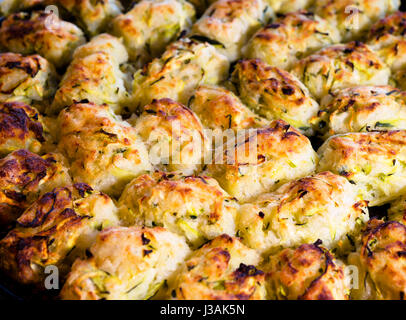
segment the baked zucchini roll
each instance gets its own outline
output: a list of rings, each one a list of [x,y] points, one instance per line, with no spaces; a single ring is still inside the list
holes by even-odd
[[[314,0],[266,0],[275,12],[279,14],[283,14],[309,8],[316,1]]]
[[[160,227],[152,228],[130,227],[132,228],[116,227],[102,231],[97,237],[96,241],[88,252],[88,258],[76,260],[61,292],[62,299],[69,300],[147,300],[154,295],[168,277],[173,273],[189,254],[190,250],[183,238]]]
[[[367,42],[371,48],[378,52],[381,58],[395,71],[405,67],[406,65],[406,39],[405,35],[406,29],[406,12],[397,12],[380,20],[371,27],[367,36]]]
[[[56,5],[67,11],[74,16],[77,24],[90,35],[95,35],[102,32],[107,31],[108,26],[112,19],[122,13],[123,6],[119,0],[105,0],[101,1],[85,0],[46,0],[49,5]]]
[[[292,68],[291,72],[299,78],[308,88],[311,94],[317,99],[321,99],[334,90],[361,85],[387,85],[389,80],[390,70],[388,66],[365,44],[358,42],[350,42],[352,43],[335,45],[325,48],[308,57],[301,60]]]
[[[273,14],[272,10],[268,5],[265,0],[219,0],[214,3],[206,10],[204,14],[193,26],[191,32],[191,36],[197,39],[202,38],[213,44],[221,53],[228,57],[229,61],[234,61],[241,57],[241,49],[251,36],[261,27],[266,24]]]
[[[350,291],[350,279],[346,277],[343,262],[334,258],[334,257],[328,250],[316,243],[314,244],[304,244],[295,249],[285,249],[278,253],[269,257],[263,268],[266,273],[266,282],[269,298],[273,300],[348,300]]]
[[[3,102],[14,100],[21,101],[25,101],[28,103],[52,99],[56,91],[58,77],[53,65],[39,55],[24,56],[14,53],[2,53],[0,56],[0,101]]]
[[[198,117],[188,108],[179,103],[169,99],[154,100],[151,104],[144,107],[144,111],[136,121],[136,131],[146,144],[149,152],[149,160],[156,166],[165,171],[178,171],[185,175],[189,175],[200,172],[206,158],[210,149],[210,142],[207,138],[202,125]]]
[[[112,23],[112,30],[115,35],[123,38],[125,46],[128,50],[130,60],[135,63],[138,67],[142,67],[146,63],[159,56],[163,53],[167,45],[177,39],[181,32],[190,28],[195,19],[195,11],[193,5],[184,0],[144,0],[136,4],[130,11],[115,18]]]
[[[236,238],[231,237],[227,235],[222,235],[207,243],[202,247],[194,252],[186,261],[175,275],[168,280],[168,294],[171,299],[184,300],[262,300],[266,299],[266,293],[264,280],[265,276],[263,272],[259,270],[255,267],[261,260],[259,255],[253,250],[246,247]]]
[[[215,47],[206,42],[200,42],[186,38],[184,38],[172,44],[171,44],[160,58],[155,59],[141,70],[137,71],[134,76],[133,96],[134,102],[133,108],[141,108],[155,99],[168,98],[186,105],[189,99],[193,94],[194,90],[201,84],[217,84],[224,80],[228,77],[229,63],[226,57],[216,51]]]
[[[353,249],[351,240],[369,218],[366,202],[361,200],[357,193],[357,189],[344,178],[329,172],[323,172],[287,183],[274,192],[259,196],[254,202],[242,205],[238,217],[238,235],[246,245],[261,252],[268,253],[277,252],[280,248],[295,247],[302,244],[316,242],[319,238],[327,249],[336,249],[340,253]]]
[[[40,153],[50,136],[47,128],[42,117],[36,109],[22,102],[16,102],[8,102],[0,103],[0,156],[4,156],[16,150],[25,149],[35,153]]]
[[[221,134],[225,131],[230,129],[236,132],[240,130],[252,128],[257,128],[265,126],[270,122],[254,113],[241,102],[241,101],[233,92],[218,86],[203,85],[198,87],[193,96],[191,97],[189,105],[191,109],[195,112],[200,119],[203,125],[207,128],[213,130],[213,133],[216,137],[216,133]]]
[[[401,130],[399,131],[376,132],[360,133],[350,133],[331,137],[322,145],[318,152],[320,157],[318,171],[322,171],[329,170],[346,178],[356,187],[361,198],[368,201],[370,206],[376,206],[381,205],[406,193],[406,147],[405,143],[406,135],[406,131]]]
[[[52,153],[39,156],[23,149],[11,153],[0,161],[0,229],[7,227],[17,220],[27,207],[33,203],[40,196],[51,191],[55,188],[72,184],[65,162],[65,159],[59,154]]]
[[[307,56],[324,47],[334,44],[339,43],[341,39],[339,32],[325,20],[310,12],[302,11],[292,12],[282,16],[272,23],[267,25],[259,30],[248,42],[243,51],[246,58],[259,59],[273,66],[288,70],[299,60]]]
[[[311,121],[316,116],[319,109],[319,105],[311,96],[308,90],[296,77],[284,70],[269,65],[258,59],[252,59],[250,60],[242,60],[237,63],[231,77],[231,82],[234,87],[236,92],[245,104],[256,113],[270,120],[276,120],[281,119],[287,122],[304,134],[309,135],[313,135],[317,124]]]
[[[364,36],[370,26],[378,20],[398,10],[400,4],[400,0],[321,0],[316,2],[315,9],[315,13],[324,18],[334,27],[338,29],[343,37],[343,41],[357,40]]]
[[[114,196],[119,196],[127,183],[140,174],[151,169],[146,148],[141,139],[134,128],[120,118],[112,114],[108,106],[104,105],[100,106],[91,103],[85,104],[78,103],[64,109],[59,116],[60,133],[59,148],[67,157],[71,164],[71,173],[75,182],[85,182],[102,191]]]
[[[106,227],[118,224],[117,211],[113,201],[105,194],[93,191],[91,187],[85,184],[76,184],[72,186],[55,189],[51,192],[45,194],[35,202],[18,218],[16,228],[10,231],[6,237],[0,241],[0,268],[18,282],[26,284],[35,284],[40,287],[44,287],[43,281],[46,276],[45,270],[46,266],[57,266],[62,277],[69,269],[71,260],[84,254],[85,250],[92,244],[98,232]]]
[[[263,128],[246,130],[234,139],[229,139],[226,143],[215,150],[214,163],[208,166],[208,173],[219,181],[220,185],[231,195],[244,202],[252,199],[262,193],[274,190],[286,182],[309,175],[315,170],[318,159],[317,155],[308,139],[282,120],[278,120]]]
[[[406,93],[390,86],[360,86],[345,89],[334,92],[332,98],[321,103],[321,109],[318,114],[319,131],[325,134],[326,137],[338,134],[353,132],[372,131],[384,131],[402,129],[406,129]]]
[[[121,111],[122,104],[127,100],[128,94],[125,87],[125,75],[120,69],[120,64],[127,62],[128,56],[125,47],[119,39],[107,34],[101,34],[92,39],[90,42],[80,47],[75,51],[73,60],[62,79],[60,83],[53,102],[50,109],[46,111],[50,114],[58,114],[64,107],[72,105],[73,103],[86,100],[96,104],[107,104],[115,111]]]
[[[405,263],[406,241],[406,226],[398,222],[393,221],[385,222],[374,219],[369,222],[365,231],[357,247],[357,251],[348,257],[348,263],[358,267],[359,287],[353,289],[351,296],[353,299],[364,300],[405,300],[406,292],[406,267]]]
[[[231,198],[219,185],[216,180],[205,176],[184,176],[172,173],[155,172],[151,175],[143,175],[133,180],[125,189],[119,201],[120,217],[130,225],[139,225],[148,227],[161,226],[186,238],[187,242],[195,249],[208,240],[223,234],[235,235],[235,220],[238,204],[235,199]]]
[[[71,61],[74,50],[85,42],[85,38],[83,32],[78,27],[71,23],[61,20],[54,14],[50,12],[40,11],[36,11],[31,13],[21,12],[7,16],[2,22],[0,28],[0,46],[3,50],[27,55],[37,53],[49,61],[57,67],[63,67]]]

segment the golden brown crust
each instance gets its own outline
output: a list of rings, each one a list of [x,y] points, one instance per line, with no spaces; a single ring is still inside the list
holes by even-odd
[[[343,0],[339,1],[335,0],[318,0],[315,9],[315,13],[329,21],[329,22],[340,31],[344,41],[356,40],[363,36],[374,22],[398,10],[400,4],[400,0]]]
[[[317,99],[321,99],[332,91],[358,85],[387,85],[389,80],[390,70],[386,64],[366,45],[357,41],[344,44],[340,44],[331,46],[323,49],[310,56],[299,61],[297,65],[292,69],[292,73],[298,77],[308,88],[312,95]]]
[[[244,49],[245,57],[260,59],[269,64],[280,68],[288,70],[300,59],[305,57],[326,46],[340,42],[341,38],[337,30],[325,20],[310,12],[304,11],[291,12],[281,16],[277,20],[261,29],[253,36]]]
[[[168,46],[166,50],[160,58],[155,59],[141,70],[137,71],[134,76],[133,96],[134,100],[133,111],[148,104],[154,99],[169,98],[182,104],[186,104],[196,88],[202,84],[209,84],[216,85],[227,78],[229,69],[229,63],[226,57],[217,52],[214,46],[206,42],[200,42],[186,38],[183,38]]]
[[[359,86],[344,89],[334,92],[330,98],[322,102],[321,109],[317,114],[319,126],[319,131],[327,137],[337,134],[352,132],[371,131],[375,130],[380,131],[406,129],[406,93],[390,86]]]
[[[375,219],[370,221],[363,235],[357,251],[349,257],[349,262],[356,264],[359,268],[360,287],[352,292],[353,298],[360,299],[401,300],[405,300],[406,290],[406,266],[405,262],[406,252],[406,226],[398,222],[391,221],[385,222]]]
[[[405,67],[406,63],[406,38],[404,37],[406,30],[406,13],[399,11],[380,20],[371,27],[367,37],[367,43],[375,50],[376,50],[383,60],[395,71]]]
[[[211,175],[218,180],[220,184],[228,193],[242,201],[247,201],[264,192],[274,190],[281,185],[291,180],[305,176],[313,172],[317,161],[317,157],[308,139],[284,121],[279,120],[271,122],[269,126],[258,129],[251,129],[233,140],[226,142],[223,147],[217,149],[214,164],[209,165],[208,169]]]
[[[173,278],[168,281],[169,291],[170,298],[181,300],[258,300],[265,299],[264,273],[254,267],[259,263],[260,259],[256,252],[244,246],[238,239],[226,235],[222,235],[209,242],[193,253],[181,269]]]
[[[47,28],[48,23],[51,23],[50,16],[53,14],[42,11],[37,11],[30,14],[22,12],[10,15],[2,23],[0,29],[0,46],[10,51],[23,54],[29,54],[38,53],[58,67],[61,67],[69,62],[76,47],[84,43],[85,39],[81,30],[72,24],[58,19],[53,23],[51,28]]]
[[[329,249],[337,249],[342,253],[352,249],[349,239],[359,232],[359,226],[369,219],[367,204],[358,197],[356,188],[344,178],[329,172],[322,172],[317,174],[287,183],[274,192],[260,195],[255,201],[241,206],[238,217],[238,234],[246,245],[261,252],[270,253],[276,252],[281,248],[296,247],[301,244],[314,242],[319,239],[323,241],[323,245]]]
[[[92,195],[93,191],[91,187],[85,184],[76,184],[72,186],[55,189],[51,192],[47,193],[40,198],[30,207],[25,212],[17,221],[17,225],[0,243],[1,269],[18,281],[27,284],[31,283],[43,286],[40,282],[44,277],[44,268],[49,265],[54,265],[61,268],[60,272],[66,272],[66,267],[70,265],[66,260],[71,252],[82,242],[88,242],[90,239],[79,239],[84,233],[88,237],[92,238],[91,234],[97,232],[97,228],[102,229],[105,222],[117,222],[115,215],[115,207],[111,199],[107,195],[96,193]],[[102,212],[107,209],[107,213]],[[86,249],[86,244],[82,249]]]
[[[231,80],[236,89],[237,93],[245,104],[255,112],[269,120],[276,120],[281,119],[287,122],[305,134],[312,135],[314,126],[311,120],[317,113],[319,109],[317,102],[311,97],[307,88],[295,77],[286,71],[269,65],[258,59],[252,59],[248,60],[242,60],[238,62],[232,75]]]
[[[406,131],[401,130],[397,131],[378,132],[358,133],[351,133],[330,137],[319,150],[320,160],[318,170],[321,171],[329,170],[347,178],[358,190],[360,196],[365,200],[369,201],[369,205],[375,206],[383,204],[400,196],[405,193],[405,188],[404,179],[406,172],[405,166],[406,156]]]
[[[148,0],[146,1],[141,1],[135,5],[130,11],[115,18],[112,23],[113,33],[118,36],[123,38],[125,44],[129,52],[130,60],[135,63],[139,67],[143,67],[146,63],[162,54],[168,44],[174,41],[183,32],[189,28],[195,19],[195,11],[192,4],[184,0],[164,0],[152,1]]]
[[[26,150],[22,149],[11,153],[0,161],[0,224],[2,227],[7,226],[14,222],[25,209],[42,194],[51,190],[57,186],[70,185],[70,179],[68,170],[64,165],[64,159],[58,154],[47,154],[41,157]]]
[[[13,151],[24,148],[36,153],[40,152],[42,145],[46,140],[46,133],[41,116],[36,109],[22,102],[8,102],[4,103],[0,103],[0,154],[4,156]]]
[[[126,62],[128,57],[125,47],[119,39],[107,34],[101,34],[94,38],[89,42],[75,50],[72,61],[60,83],[51,107],[46,113],[57,114],[65,107],[74,103],[86,100],[96,104],[107,104],[116,112],[120,111],[122,104],[128,97],[124,82],[124,75],[120,70],[119,65]]]
[[[269,299],[288,300],[349,300],[349,287],[346,281],[343,267],[341,262],[334,259],[333,255],[326,249],[320,246],[317,244],[304,244],[295,249],[286,249],[275,255],[270,257],[264,268],[266,276]]]
[[[190,100],[190,107],[198,116],[206,128],[223,131],[229,129],[237,131],[241,129],[245,129],[262,127],[267,125],[268,121],[249,110],[234,93],[221,87],[204,85],[200,87],[199,86]]]
[[[179,103],[169,99],[162,99],[158,100],[153,100],[151,104],[145,106],[143,112],[136,121],[136,131],[146,143],[150,154],[150,158],[154,165],[166,170],[181,172],[186,175],[194,174],[199,172],[204,162],[204,157],[208,152],[209,143],[203,130],[203,127],[199,119],[193,111]]]
[[[0,101],[4,102],[10,99],[27,98],[29,101],[34,100],[39,101],[50,98],[53,96],[56,90],[56,84],[57,76],[53,66],[45,59],[38,55],[27,56],[25,57],[19,54],[13,53],[2,53],[0,56]]]
[[[60,133],[59,148],[67,157],[71,164],[71,172],[75,182],[87,182],[97,189],[118,197],[127,183],[140,174],[150,169],[149,157],[145,146],[133,127],[113,114],[108,106],[89,103],[77,103],[63,110],[59,115]]]
[[[191,36],[205,37],[217,43],[216,48],[222,53],[229,58],[230,61],[236,61],[241,55],[241,48],[249,39],[253,33],[266,23],[273,14],[272,10],[265,0],[219,0],[214,3],[208,8],[204,14],[193,26],[191,32]]]

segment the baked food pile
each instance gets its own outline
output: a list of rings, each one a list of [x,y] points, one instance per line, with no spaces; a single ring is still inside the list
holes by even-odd
[[[46,290],[47,266],[57,266],[62,285],[59,297],[65,299],[406,299],[406,91],[406,14],[399,11],[400,0],[140,0],[131,4],[116,0],[0,0],[0,144],[0,271],[29,290]],[[237,136],[231,143],[224,134]]]

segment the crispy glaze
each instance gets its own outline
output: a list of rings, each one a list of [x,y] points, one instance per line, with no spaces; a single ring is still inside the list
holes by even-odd
[[[315,125],[311,121],[319,110],[319,105],[310,95],[308,90],[297,78],[286,71],[269,65],[258,59],[252,59],[248,60],[240,60],[236,65],[230,81],[235,87],[237,93],[245,104],[255,112],[265,117],[270,120],[276,120],[281,119],[287,122],[302,132],[308,135],[313,135]]]
[[[196,248],[208,240],[225,233],[231,236],[235,235],[235,218],[238,205],[235,199],[231,198],[225,191],[221,189],[216,180],[205,176],[184,176],[171,173],[156,172],[151,175],[143,175],[135,179],[126,187],[119,201],[119,205],[121,217],[129,224],[143,225],[148,227],[155,226],[162,226],[175,233],[184,236],[191,245]]]
[[[137,66],[141,67],[146,63],[162,54],[168,44],[174,41],[180,34],[184,30],[189,28],[195,19],[195,12],[194,8],[190,3],[183,0],[159,0],[157,1],[145,0],[137,3],[130,11],[115,18],[112,23],[113,29],[113,33],[119,37],[122,37],[130,55],[130,60],[136,63]]]
[[[312,95],[318,99],[321,99],[332,91],[348,87],[362,85],[387,85],[389,80],[390,70],[386,64],[366,45],[360,42],[351,42],[347,44],[334,45],[323,49],[308,57],[301,60],[293,67],[292,72],[295,75],[307,86]]]
[[[188,255],[190,250],[182,238],[160,227],[150,228],[133,227],[131,228],[117,227],[102,231],[98,236],[95,243],[88,253],[88,260],[76,260],[61,293],[62,300],[134,300],[147,299],[154,295],[166,279],[172,274]]]
[[[15,221],[31,203],[32,203],[41,195],[57,187],[68,185],[72,182],[68,173],[68,169],[65,165],[65,159],[59,154],[47,154],[41,157],[26,150],[23,149],[13,152],[4,158],[0,160],[0,225],[2,229]]]
[[[325,134],[326,137],[337,134],[341,134],[351,132],[372,131],[373,130],[382,131],[402,129],[406,129],[406,94],[398,89],[390,86],[359,86],[348,88],[334,92],[332,97],[321,103],[321,109],[317,115],[319,126],[319,131]]]
[[[47,135],[47,130],[44,126],[43,119],[36,109],[22,102],[6,102],[4,103],[0,103],[0,155],[4,156],[13,151],[20,149],[26,149],[35,153],[39,153],[44,142],[45,143]]]
[[[144,107],[144,111],[136,121],[136,130],[140,137],[145,141],[149,151],[149,158],[153,164],[169,171],[177,171],[187,175],[193,174],[199,172],[204,162],[204,157],[209,151],[209,142],[206,137],[199,119],[190,109],[170,99],[161,99],[159,100],[153,100],[152,103]]]
[[[61,67],[70,62],[74,49],[85,42],[83,32],[73,24],[61,20],[51,13],[40,11],[29,13],[21,12],[7,16],[2,22],[0,28],[0,46],[9,51],[24,54],[31,54],[38,53],[56,66]]]
[[[405,259],[406,251],[406,226],[398,222],[391,221],[385,222],[374,219],[369,222],[359,244],[356,252],[350,255],[348,259],[349,263],[356,265],[359,271],[359,288],[352,291],[352,298],[356,299],[391,300],[405,300],[406,286],[406,263]]]
[[[57,266],[62,274],[68,270],[70,264],[69,259],[81,254],[93,241],[97,232],[107,226],[117,224],[116,208],[112,200],[106,195],[93,191],[91,187],[85,184],[77,184],[55,189],[51,192],[45,194],[30,206],[17,220],[17,227],[10,231],[6,237],[0,241],[0,268],[10,276],[22,283],[43,286],[42,281],[45,277],[44,268],[49,265]]]
[[[259,30],[250,40],[244,48],[245,58],[255,58],[260,59],[273,66],[288,70],[300,59],[305,57],[326,46],[340,42],[341,37],[338,31],[325,20],[310,12],[303,11],[288,13],[280,17],[272,23],[267,25]]]
[[[335,258],[329,251],[317,244],[304,244],[295,249],[285,249],[277,254],[269,257],[269,261],[265,264],[264,269],[266,272],[266,281],[268,293],[270,299],[286,300],[348,300],[350,290],[349,285],[344,272],[343,263]]]
[[[73,60],[59,85],[52,106],[47,112],[51,114],[58,114],[65,107],[77,102],[85,100],[98,104],[108,104],[114,111],[121,111],[121,104],[127,99],[128,95],[126,91],[124,80],[124,75],[120,69],[120,64],[126,62],[128,57],[126,50],[122,43],[119,39],[107,34],[101,34],[94,38],[89,42],[75,51]]]
[[[315,13],[324,18],[331,24],[340,31],[344,41],[356,40],[364,35],[372,24],[383,17],[396,11],[400,5],[400,0],[327,0],[320,0],[316,2]]]
[[[317,156],[308,139],[282,120],[272,122],[268,127],[257,129],[251,129],[233,139],[229,140],[215,151],[214,163],[208,166],[209,173],[218,180],[220,184],[228,193],[242,201],[247,201],[264,192],[274,190],[281,185],[291,180],[306,176],[314,171],[317,161]]]
[[[0,101],[4,102],[12,100],[22,100],[26,99],[28,102],[35,101],[39,101],[53,97],[56,90],[57,82],[57,75],[53,66],[45,59],[38,55],[27,56],[25,57],[19,54],[13,53],[2,53],[0,56]]]
[[[129,124],[112,114],[108,106],[89,103],[77,103],[63,110],[59,116],[60,133],[59,148],[67,157],[71,164],[71,171],[74,181],[88,183],[96,188],[113,196],[119,196],[125,185],[138,175],[150,169],[150,165],[146,148],[141,139]]]
[[[406,131],[400,130],[398,131],[358,133],[352,133],[334,136],[328,139],[319,150],[320,162],[317,170],[322,171],[329,170],[342,176],[348,179],[358,190],[359,195],[364,199],[368,201],[371,206],[381,205],[400,196],[405,193],[406,184],[404,183],[406,158]]]
[[[256,31],[268,21],[273,14],[272,10],[265,0],[219,0],[214,3],[206,10],[204,14],[193,26],[191,32],[192,36],[204,37],[210,39],[219,51],[228,57],[232,61],[237,60],[241,55],[241,49],[251,36]]]
[[[329,172],[323,172],[318,174],[287,183],[274,192],[261,195],[253,202],[242,206],[239,213],[238,234],[246,245],[261,252],[274,252],[281,248],[292,247],[307,243],[311,243],[320,239],[328,249],[337,249],[342,252],[352,249],[350,238],[359,230],[363,223],[369,219],[367,204],[358,197],[356,188],[344,178]]]
[[[134,104],[133,108],[142,107],[148,104],[154,99],[169,98],[186,105],[196,88],[202,84],[216,84],[226,79],[228,75],[229,65],[227,58],[216,51],[215,47],[206,42],[202,43],[195,40],[184,38],[168,46],[168,47],[160,58],[155,59],[141,70],[137,71],[134,76],[134,83],[133,94]]]
[[[266,296],[264,282],[265,274],[254,266],[260,262],[260,256],[254,251],[244,246],[238,239],[226,235],[222,235],[207,243],[202,247],[194,252],[175,275],[168,282],[168,294],[172,299],[183,300],[263,300]]]

